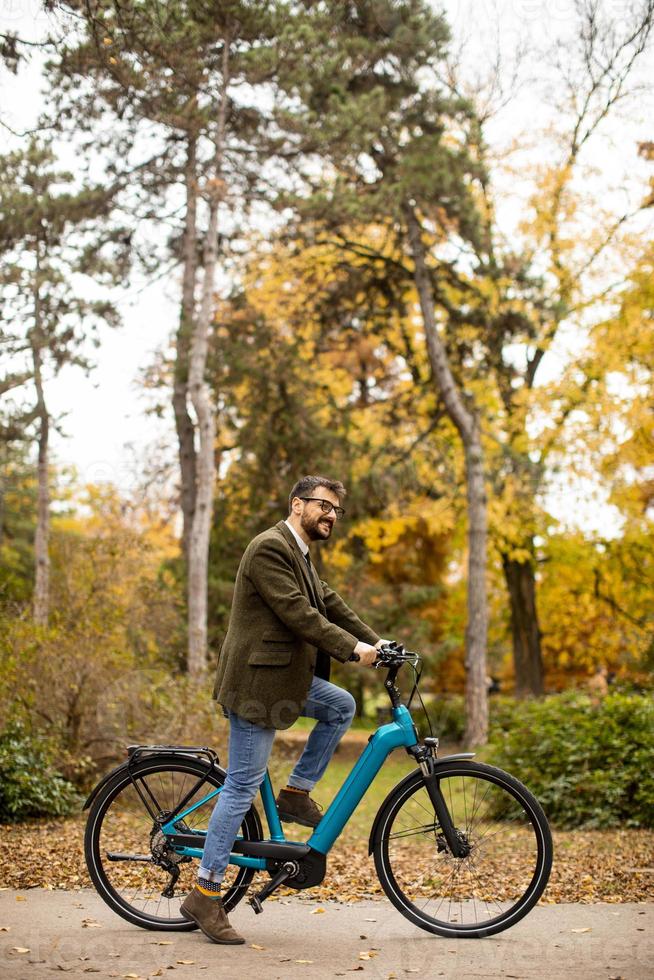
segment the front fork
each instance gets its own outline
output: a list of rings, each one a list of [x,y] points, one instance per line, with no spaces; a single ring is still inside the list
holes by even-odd
[[[442,834],[452,855],[456,858],[465,858],[470,852],[470,846],[465,837],[454,825],[441,790],[436,765],[437,760],[436,755],[438,744],[438,739],[425,739],[425,743],[416,745],[409,750],[419,764],[424,777],[424,783],[435,811]]]

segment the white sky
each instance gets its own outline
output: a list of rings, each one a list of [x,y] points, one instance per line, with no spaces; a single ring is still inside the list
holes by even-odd
[[[135,378],[152,359],[153,352],[166,344],[177,323],[179,286],[176,275],[143,290],[136,281],[119,300],[125,323],[121,329],[101,331],[101,347],[93,354],[97,366],[88,378],[78,368],[66,368],[47,384],[47,396],[51,413],[64,416],[63,427],[67,437],[53,436],[53,454],[56,462],[76,465],[81,482],[108,480],[127,491],[134,479],[133,458],[147,453],[151,443],[164,439],[174,453],[175,437],[171,414],[165,421],[148,417]],[[508,62],[525,37],[542,45],[568,34],[574,23],[571,0],[445,0],[444,7],[456,39],[467,38],[466,61],[471,73],[484,74],[485,66],[493,58],[496,44]],[[602,490],[589,484],[560,479],[548,497],[547,505],[562,522],[604,532],[616,526],[616,516],[602,505]],[[19,131],[31,127],[43,105],[37,56],[29,67],[22,68],[17,78],[3,71],[0,75],[0,102],[3,119]],[[641,110],[614,122],[603,151],[602,176],[623,173],[625,156],[633,157],[632,169],[644,174],[644,166],[636,156],[636,141],[653,138],[650,100]],[[0,0],[1,30],[14,30],[24,39],[37,40],[47,29],[48,20],[37,0]],[[534,120],[541,124],[542,106],[533,87],[514,100],[509,111],[499,116],[493,132],[499,143],[521,129],[528,131]],[[556,375],[570,353],[565,347],[576,340],[569,337],[548,358],[543,377]],[[603,8],[619,19],[630,4],[616,0],[605,0]],[[135,448],[131,453],[125,449],[128,442]]]

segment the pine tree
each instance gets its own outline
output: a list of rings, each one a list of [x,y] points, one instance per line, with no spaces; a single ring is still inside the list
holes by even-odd
[[[486,595],[486,500],[481,409],[451,360],[447,333],[451,310],[431,250],[455,241],[464,245],[479,236],[477,213],[470,186],[482,173],[470,151],[474,116],[466,101],[449,96],[438,75],[450,34],[443,17],[419,0],[401,3],[360,1],[347,4],[307,4],[307,21],[295,36],[296,56],[281,81],[288,98],[280,113],[324,162],[327,172],[320,187],[308,169],[303,170],[308,191],[295,205],[328,231],[375,223],[387,227],[405,256],[406,272],[416,286],[434,384],[465,449],[469,531],[468,610],[465,663],[466,667],[467,740],[471,745],[487,738],[486,643],[488,617]],[[310,59],[298,60],[310,31]]]
[[[260,196],[265,186],[264,163],[268,149],[258,152],[266,137],[265,99],[255,93],[274,73],[279,55],[273,47],[284,20],[286,4],[229,2],[218,5],[200,0],[177,0],[164,4],[156,0],[122,3],[110,0],[56,4],[61,9],[79,15],[69,39],[62,42],[52,72],[57,85],[57,104],[74,118],[76,126],[88,126],[95,141],[104,125],[102,144],[112,155],[116,178],[140,205],[139,209],[169,240],[170,250],[181,271],[182,286],[172,398],[178,440],[188,612],[188,671],[200,677],[207,665],[207,566],[216,472],[214,455],[216,403],[206,379],[207,356],[213,324],[213,304],[218,272],[226,273],[225,243],[238,232],[250,201]],[[182,215],[172,238],[167,229],[169,209]],[[135,146],[143,153],[136,161]]]
[[[22,439],[35,427],[38,485],[35,543],[34,619],[39,625],[47,625],[49,602],[49,448],[52,420],[46,398],[47,372],[55,373],[67,364],[90,367],[84,348],[97,323],[117,324],[116,310],[108,300],[89,299],[73,288],[76,272],[94,279],[94,283],[113,282],[125,271],[125,230],[109,220],[113,207],[112,195],[102,186],[75,187],[72,174],[55,169],[56,158],[50,146],[33,139],[26,149],[0,157],[0,288],[8,326],[2,330],[3,348],[11,366],[2,386],[20,397],[4,424],[4,442]],[[34,396],[27,408],[20,396],[25,385],[33,384]]]

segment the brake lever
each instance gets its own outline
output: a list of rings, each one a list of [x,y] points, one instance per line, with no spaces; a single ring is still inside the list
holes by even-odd
[[[403,644],[393,641],[381,647],[379,651],[383,656],[372,665],[376,668],[390,666],[393,662],[410,663],[415,667],[421,658],[419,654],[407,651]]]

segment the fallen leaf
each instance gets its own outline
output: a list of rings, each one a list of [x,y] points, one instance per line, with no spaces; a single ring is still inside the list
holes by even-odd
[[[82,928],[102,928],[101,924],[95,920],[91,918],[86,918],[82,920]]]
[[[653,868],[654,834],[651,830],[618,830],[555,831],[555,845],[567,858],[559,863],[557,879],[550,882],[544,904],[588,902],[634,903],[651,901],[653,874],[629,874],[625,868]],[[2,825],[2,843],[20,840],[21,846],[11,848],[11,861],[4,861],[0,868],[0,896],[6,889],[21,901],[30,901],[30,888],[36,887],[53,891],[91,886],[80,841],[79,828],[76,816],[18,825]],[[371,874],[366,841],[355,841],[342,837],[330,852],[330,874],[311,893],[311,902],[304,906],[307,912],[319,905],[336,917],[360,902],[384,898],[381,886]],[[519,869],[514,867],[511,857],[511,842],[506,840],[506,852],[498,853],[497,858],[505,861],[503,872],[505,887],[510,888]],[[124,891],[131,886],[134,870],[122,864],[112,869],[118,887]],[[415,871],[416,859],[408,847],[395,871],[410,880]],[[297,893],[283,888],[279,892],[282,906],[295,901]],[[77,902],[87,906],[81,895],[71,891],[65,901],[69,910]],[[358,917],[358,923],[380,922],[376,916]],[[630,854],[628,862],[620,861],[619,854]],[[399,966],[395,972],[400,976],[408,976]],[[589,866],[593,869],[591,882],[587,879]],[[368,904],[362,911],[371,912],[373,908]],[[380,971],[380,980],[386,975]]]
[[[265,948],[266,947],[256,944],[252,943],[254,944],[250,944],[250,948],[252,948],[256,950],[264,950]]]
[[[195,963],[195,961],[193,960],[185,960],[179,959],[176,961],[178,964],[185,965],[191,965]]]
[[[581,933],[588,933],[592,931],[592,927],[586,927],[584,928],[580,928],[572,929],[571,932],[580,934]]]
[[[30,948],[20,947],[11,947],[11,951],[18,954],[24,954],[30,952]]]
[[[16,896],[16,901],[20,901],[22,902],[27,900],[25,896],[19,895]]]
[[[376,922],[377,921],[376,918],[365,918],[364,921],[372,922]]]
[[[295,962],[299,964],[312,964],[313,962],[312,960],[302,959],[296,959]]]
[[[318,907],[310,911],[310,914],[321,914],[326,912],[325,908],[319,907]]]
[[[164,940],[162,941],[151,941],[151,944],[162,945],[172,945],[173,941],[168,940]]]
[[[369,960],[378,955],[376,951],[371,950],[369,951],[363,951],[359,952],[359,959],[364,960]]]

